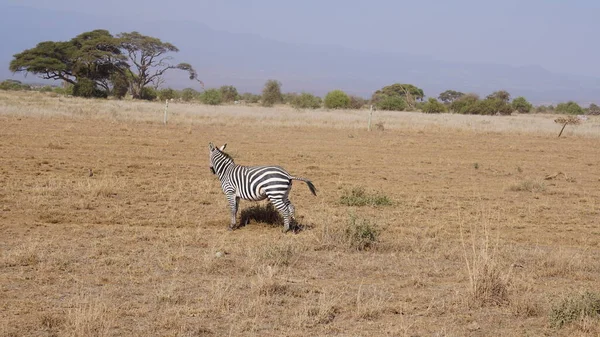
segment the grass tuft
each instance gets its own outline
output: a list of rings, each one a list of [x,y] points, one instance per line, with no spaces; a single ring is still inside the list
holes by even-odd
[[[366,219],[359,219],[355,216],[351,215],[345,230],[345,237],[348,243],[349,247],[361,251],[367,250],[373,247],[378,241],[380,233],[378,229]]]
[[[371,194],[367,193],[363,187],[355,187],[350,190],[346,190],[340,199],[340,204],[348,206],[387,206],[392,205],[392,202],[387,196],[379,194]]]
[[[510,186],[510,190],[512,191],[516,191],[520,192],[523,191],[535,193],[538,192],[543,192],[546,190],[546,186],[543,181],[535,180],[525,180]]]

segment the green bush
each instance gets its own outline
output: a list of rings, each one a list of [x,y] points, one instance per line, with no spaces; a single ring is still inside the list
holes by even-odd
[[[167,89],[163,89],[158,92],[158,97],[160,101],[175,99],[178,97],[178,92],[171,88],[165,88]]]
[[[309,93],[301,93],[300,95],[296,95],[291,99],[290,104],[293,107],[297,109],[316,109],[321,107],[322,102],[321,98],[313,95]]]
[[[583,114],[584,112],[583,108],[581,108],[578,104],[573,101],[570,101],[566,103],[560,103],[556,106],[555,111],[558,113],[568,114],[575,115]]]
[[[600,293],[588,291],[582,294],[572,295],[565,298],[557,305],[552,308],[550,315],[550,322],[553,327],[560,328],[565,325],[574,321],[583,319],[587,317],[589,318],[596,319],[600,318]]]
[[[93,81],[89,79],[85,78],[81,78],[73,87],[73,95],[75,96],[89,98],[106,98],[108,95],[106,91],[98,89]]]
[[[513,110],[515,110],[519,112],[520,113],[529,113],[532,109],[533,108],[532,104],[528,102],[525,98],[521,96],[514,99],[512,103]]]
[[[494,92],[486,97],[486,99],[493,100],[497,99],[498,100],[503,101],[507,104],[510,100],[511,94],[504,90],[500,90],[495,92]]]
[[[297,93],[285,93],[283,94],[282,95],[282,101],[284,104],[288,104],[291,105],[292,101],[299,96]]]
[[[326,95],[324,100],[324,104],[325,108],[330,109],[344,109],[349,107],[350,103],[350,99],[348,95],[344,92],[340,90],[333,90]]]
[[[247,103],[257,103],[260,101],[261,97],[260,95],[249,93],[245,93],[241,95],[241,100],[242,100]]]
[[[487,115],[510,115],[513,110],[511,105],[505,101],[500,99],[491,99],[487,98],[484,100],[479,100],[465,106],[461,109],[460,113],[464,114]]]
[[[440,113],[445,112],[447,111],[446,106],[433,97],[432,97],[428,99],[428,101],[422,106],[422,111],[426,113]]]
[[[126,75],[125,75],[118,73],[114,74],[110,77],[110,81],[112,85],[111,95],[119,99],[124,98],[127,93],[129,89],[129,81]]]
[[[274,80],[268,80],[265,84],[262,94],[261,101],[263,106],[270,107],[277,103],[279,103],[283,101],[281,90],[281,82]]]
[[[158,95],[157,91],[153,88],[149,87],[144,87],[141,92],[140,98],[144,100],[153,101],[157,99]]]
[[[461,96],[450,103],[449,108],[452,112],[457,113],[463,113],[462,111],[468,106],[473,104],[479,101],[479,96],[475,94],[467,94]]]
[[[44,86],[39,89],[40,92],[53,92],[54,88],[51,86],[47,86],[49,85],[45,86]]]
[[[8,79],[0,83],[0,90],[9,90],[13,91],[30,90],[31,88],[30,86],[21,82],[17,80]]]
[[[368,194],[363,187],[356,187],[350,190],[346,190],[340,199],[340,204],[348,206],[387,206],[392,205],[392,202],[387,196],[378,194]]]
[[[73,95],[73,85],[69,84],[64,86],[59,87],[55,87],[53,90],[54,93],[62,95]]]
[[[407,104],[403,98],[399,96],[382,96],[378,98],[376,104],[377,109],[381,110],[396,111],[403,111],[407,108]]]
[[[199,92],[194,89],[190,88],[186,88],[182,90],[180,94],[182,100],[186,102],[189,102],[193,100],[199,100],[201,96],[201,94]]]
[[[233,86],[221,86],[219,90],[221,94],[222,100],[224,102],[230,103],[235,101],[239,99],[239,97],[237,89]]]
[[[220,91],[216,89],[206,89],[201,96],[201,100],[204,104],[213,105],[218,105],[222,103],[222,95]]]

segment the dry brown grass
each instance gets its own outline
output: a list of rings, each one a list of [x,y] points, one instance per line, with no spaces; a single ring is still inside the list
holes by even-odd
[[[566,295],[596,291],[600,282],[600,186],[597,147],[599,121],[592,118],[559,138],[551,115],[488,117],[375,112],[377,121],[385,122],[385,132],[365,131],[368,111],[296,111],[292,109],[172,104],[168,126],[161,125],[162,104],[145,102],[86,100],[37,94],[0,93],[0,336],[225,336],[406,336],[521,335],[597,336],[596,318],[589,315],[558,328],[550,323],[551,312]],[[230,213],[216,177],[208,169],[207,142],[227,143],[238,164],[280,164],[293,174],[310,178],[320,191],[316,198],[301,184],[295,184],[291,194],[299,222],[306,226],[296,234],[282,234],[279,225],[265,207],[242,201],[241,208],[252,222],[233,232],[227,231]],[[389,199],[392,205],[352,205],[340,203],[341,196],[357,186]]]

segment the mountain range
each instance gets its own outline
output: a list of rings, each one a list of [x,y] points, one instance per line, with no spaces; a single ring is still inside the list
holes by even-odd
[[[445,51],[429,56],[419,55],[412,52],[398,53],[372,52],[361,50],[360,41],[352,48],[330,45],[297,44],[269,39],[255,35],[214,30],[201,23],[185,21],[146,21],[142,18],[118,16],[112,17],[90,15],[60,11],[34,9],[22,6],[0,4],[3,19],[0,23],[0,79],[10,78],[23,79],[23,75],[13,75],[7,68],[13,55],[46,40],[67,40],[83,32],[95,29],[106,29],[115,34],[126,31],[138,31],[143,34],[157,37],[178,46],[180,52],[173,55],[176,62],[188,62],[194,66],[207,87],[217,87],[223,85],[235,85],[239,92],[260,92],[266,80],[275,79],[280,80],[284,92],[309,92],[320,95],[334,89],[340,89],[352,94],[368,97],[376,90],[393,83],[410,83],[422,88],[428,96],[436,97],[440,92],[449,89],[486,95],[500,89],[509,91],[513,96],[524,96],[534,103],[541,104],[573,100],[585,104],[592,102],[600,103],[600,78],[577,75],[555,73],[534,65],[519,67],[497,64],[448,62],[443,60]],[[167,85],[178,89],[197,86],[196,82],[189,81],[183,72],[172,72],[167,79]],[[38,78],[31,74],[24,80],[32,82],[41,82]]]

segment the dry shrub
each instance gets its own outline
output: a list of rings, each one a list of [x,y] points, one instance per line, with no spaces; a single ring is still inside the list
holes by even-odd
[[[497,256],[497,241],[493,248],[488,227],[484,222],[480,232],[475,228],[471,227],[471,242],[470,247],[467,247],[466,240],[463,236],[463,232],[461,227],[461,239],[463,247],[464,257],[469,280],[469,304],[473,306],[500,305],[504,305],[509,303],[508,294],[508,288],[510,276],[508,273],[503,273],[499,264]]]
[[[39,264],[41,260],[40,254],[41,250],[38,243],[30,241],[22,244],[13,249],[0,252],[0,266],[6,267],[25,266],[33,266]]]
[[[511,296],[510,304],[510,308],[513,315],[517,317],[527,318],[536,317],[540,316],[543,312],[543,308],[538,299],[534,297],[528,293],[524,293],[517,296]]]
[[[67,312],[66,327],[68,335],[79,336],[111,336],[110,330],[111,324],[114,320],[113,313],[114,315],[114,310],[109,310],[108,305],[98,298],[89,300],[84,296],[80,296],[74,306]]]
[[[317,240],[322,249],[347,249],[361,251],[372,249],[376,246],[379,240],[380,232],[376,225],[367,219],[359,218],[354,215],[350,215],[344,226],[335,226],[324,225],[320,234]]]
[[[374,286],[370,286],[364,287],[360,284],[356,298],[356,314],[357,318],[367,320],[374,320],[384,313],[387,308],[387,304],[392,299],[392,295]]]
[[[297,315],[298,322],[301,327],[314,327],[318,325],[326,325],[332,323],[339,314],[343,306],[342,302],[343,292],[339,287],[334,288],[327,288],[315,290],[319,297],[309,296],[315,299],[301,307]]]
[[[299,246],[291,242],[287,241],[282,243],[277,243],[270,245],[261,245],[251,254],[255,256],[256,263],[260,265],[266,265],[276,267],[284,266],[285,267],[292,265],[297,260],[301,250]]]
[[[512,191],[523,191],[535,193],[538,192],[543,192],[546,190],[546,186],[544,182],[540,180],[532,180],[528,179],[514,184],[508,188]]]

